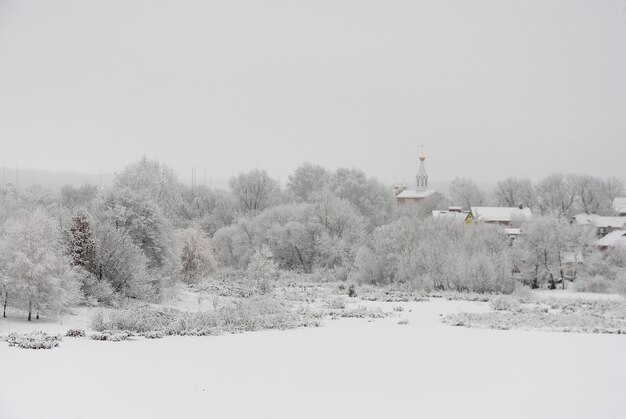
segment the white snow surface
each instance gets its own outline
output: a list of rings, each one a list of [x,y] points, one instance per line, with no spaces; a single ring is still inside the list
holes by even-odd
[[[360,319],[327,320],[324,327],[281,331],[269,331],[209,337],[170,337],[154,340],[137,338],[124,342],[99,342],[86,339],[64,338],[59,348],[48,350],[23,350],[0,343],[0,419],[73,418],[470,418],[623,418],[626,413],[626,361],[626,335],[610,335],[483,330],[448,326],[440,322],[440,315],[463,311],[487,311],[488,303],[433,299],[429,302],[409,303],[367,303],[390,311],[401,304],[405,310],[392,317],[371,321]],[[7,321],[0,318],[0,330],[5,334]],[[409,319],[409,325],[398,325],[399,319]],[[59,330],[59,325],[51,324],[52,330]]]

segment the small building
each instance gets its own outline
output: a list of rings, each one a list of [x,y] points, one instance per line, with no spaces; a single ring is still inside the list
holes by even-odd
[[[471,224],[473,221],[473,216],[471,212],[465,212],[453,210],[449,209],[450,210],[438,210],[432,211],[433,218],[449,220],[462,222],[466,224]]]
[[[595,244],[602,250],[606,250],[620,246],[626,248],[626,230],[616,230],[607,234],[603,237],[597,240]]]
[[[615,197],[613,201],[613,209],[616,215],[621,216],[626,216],[626,197]]]
[[[415,190],[406,189],[399,192],[396,196],[396,203],[400,204],[415,203],[419,203],[436,192],[435,190],[428,190],[428,176],[426,171],[424,162],[426,158],[423,153],[419,158],[420,162],[417,177],[416,175],[417,186]]]
[[[472,207],[471,211],[474,220],[487,223],[498,224],[508,227],[512,226],[513,222],[518,221],[524,221],[533,217],[530,208],[526,207],[521,208],[519,207]]]
[[[617,230],[626,230],[626,216],[603,216],[595,214],[578,214],[573,217],[573,221],[580,225],[585,225],[594,227],[599,238]]]

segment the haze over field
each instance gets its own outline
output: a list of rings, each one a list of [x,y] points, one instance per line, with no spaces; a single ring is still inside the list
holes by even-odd
[[[209,169],[209,176],[219,180],[254,167],[268,168],[271,176],[282,180],[305,160],[329,167],[358,167],[386,182],[413,179],[421,143],[425,145],[431,180],[450,180],[460,175],[481,183],[512,176],[538,179],[556,171],[623,177],[623,159],[626,154],[626,6],[623,0],[526,2],[512,1],[439,2],[319,1],[312,2],[264,1],[218,2],[184,1],[170,2],[82,1],[28,2],[0,0],[0,162],[13,166],[91,173],[118,171],[143,154],[172,166],[181,177],[188,177],[192,166]]]

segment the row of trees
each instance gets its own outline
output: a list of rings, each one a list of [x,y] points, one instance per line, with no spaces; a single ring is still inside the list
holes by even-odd
[[[100,190],[94,186],[64,187],[58,193],[34,187],[22,191],[0,187],[0,288],[4,310],[8,305],[28,311],[28,315],[51,312],[80,301],[96,304],[115,304],[121,297],[155,301],[168,296],[177,281],[192,283],[209,278],[217,269],[228,267],[244,271],[267,289],[267,278],[275,276],[254,271],[271,267],[305,273],[320,272],[332,278],[377,284],[407,282],[425,288],[467,290],[482,292],[508,292],[513,288],[515,275],[531,285],[556,284],[569,274],[570,258],[588,252],[591,235],[570,225],[564,217],[580,204],[590,212],[607,211],[608,197],[622,193],[623,185],[613,179],[602,181],[594,178],[554,175],[534,186],[530,181],[509,179],[498,183],[495,193],[499,203],[511,206],[523,201],[549,216],[536,218],[524,227],[527,234],[512,245],[499,228],[482,225],[468,226],[438,222],[429,217],[433,209],[445,209],[450,202],[470,206],[482,203],[480,190],[468,180],[457,180],[451,185],[450,198],[435,193],[419,206],[396,206],[390,188],[355,169],[328,170],[306,163],[291,175],[284,190],[263,171],[255,170],[232,177],[229,191],[214,191],[206,187],[185,187],[166,165],[143,158],[119,172],[110,188]]]
[[[492,205],[513,207],[522,204],[543,215],[569,216],[580,213],[609,215],[613,213],[612,205],[614,198],[625,194],[624,183],[619,179],[614,177],[603,179],[587,175],[559,174],[553,174],[534,184],[528,179],[508,178],[497,183],[490,198],[475,184],[469,180],[460,178],[453,181],[449,187],[450,202],[468,209],[472,206]]]

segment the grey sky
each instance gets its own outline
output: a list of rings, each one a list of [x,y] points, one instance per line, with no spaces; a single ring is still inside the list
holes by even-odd
[[[623,0],[551,1],[400,1],[336,0],[292,1],[0,1],[0,162],[34,168],[88,172],[114,171],[143,154],[167,162],[182,176],[188,176],[192,166],[206,167],[210,176],[222,178],[257,166],[282,179],[305,160],[331,167],[358,167],[386,181],[411,178],[416,173],[420,143],[425,145],[430,178],[444,180],[462,176],[483,182],[508,176],[525,176],[537,179],[553,171],[585,172],[596,175],[626,177],[626,5]]]

